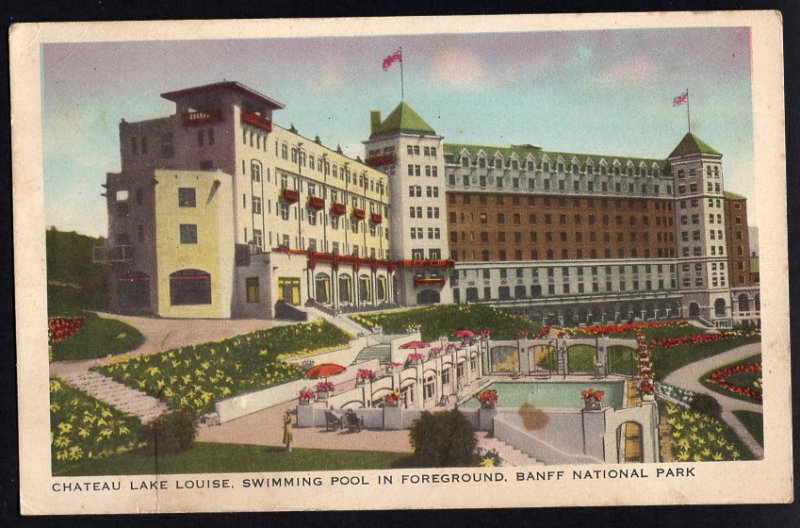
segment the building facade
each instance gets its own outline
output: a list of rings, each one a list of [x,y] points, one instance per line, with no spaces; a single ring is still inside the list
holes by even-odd
[[[277,302],[343,311],[437,303],[484,302],[520,311],[546,322],[567,324],[691,316],[720,327],[756,317],[757,290],[751,282],[745,198],[724,191],[721,154],[689,132],[665,160],[549,151],[530,144],[505,146],[450,144],[404,101],[384,118],[373,110],[363,163],[273,122],[273,113],[284,105],[237,82],[223,82],[161,94],[175,105],[175,113],[164,118],[120,124],[121,172],[107,175],[108,244],[95,250],[95,259],[113,266],[112,307],[119,311],[152,313],[169,317],[273,317]]]

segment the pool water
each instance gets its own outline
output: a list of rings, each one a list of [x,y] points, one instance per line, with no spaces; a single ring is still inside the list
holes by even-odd
[[[618,409],[623,407],[624,399],[624,380],[609,382],[577,381],[535,382],[494,382],[483,389],[495,389],[498,394],[498,402],[497,407],[518,407],[527,403],[539,408],[582,408],[584,404],[580,393],[585,388],[604,391],[603,405]],[[478,408],[480,404],[474,395],[458,404],[462,407],[469,408]]]

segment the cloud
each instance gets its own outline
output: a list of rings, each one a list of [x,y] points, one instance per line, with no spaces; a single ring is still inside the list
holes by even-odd
[[[603,70],[595,75],[595,81],[601,83],[614,83],[623,82],[633,84],[643,84],[653,81],[657,74],[658,69],[652,59],[643,57],[631,57],[631,58]]]
[[[433,81],[447,86],[458,87],[473,86],[486,83],[487,79],[484,65],[478,56],[471,52],[464,50],[448,49],[438,53],[433,60],[432,69]]]

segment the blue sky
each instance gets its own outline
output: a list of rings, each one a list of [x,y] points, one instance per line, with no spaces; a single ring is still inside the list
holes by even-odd
[[[159,93],[227,79],[239,81],[284,103],[286,108],[274,114],[280,125],[294,124],[303,136],[320,136],[324,144],[341,147],[352,156],[363,155],[362,141],[369,135],[369,110],[391,111],[400,99],[399,66],[382,71],[381,60],[402,45],[404,58],[405,98],[447,141],[496,144],[531,143],[548,150],[665,158],[686,132],[686,107],[673,108],[671,99],[689,88],[693,133],[722,152],[727,189],[753,198],[753,156],[750,37],[747,27],[638,30],[322,38],[46,44],[42,49],[44,172],[47,225],[94,235],[106,235],[105,203],[100,194],[106,173],[120,170],[118,124],[122,118],[132,121],[169,115],[174,108]],[[749,202],[751,224],[757,207]]]

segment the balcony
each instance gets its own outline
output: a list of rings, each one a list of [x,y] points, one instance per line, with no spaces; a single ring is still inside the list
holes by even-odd
[[[299,201],[300,197],[299,191],[284,188],[281,195],[284,201],[290,204],[295,203]]]
[[[114,246],[97,246],[93,248],[93,259],[94,263],[112,264],[115,263],[132,263],[134,260],[134,247],[129,245],[116,245]]]
[[[415,287],[424,286],[439,286],[443,287],[445,284],[445,279],[442,277],[428,277],[414,276],[413,282]]]
[[[397,262],[398,267],[409,268],[449,268],[454,267],[454,261],[442,259],[436,260],[431,260],[417,259],[415,260],[401,260]]]
[[[222,112],[219,108],[214,110],[206,111],[184,112],[181,116],[183,126],[198,126],[218,123],[222,121]]]
[[[331,214],[338,215],[342,215],[346,214],[346,205],[342,203],[337,203],[333,202],[330,209]]]
[[[383,154],[385,155],[380,155],[368,157],[365,161],[366,165],[373,168],[382,166],[391,165],[395,163],[396,159],[394,154]]]
[[[355,208],[357,209],[352,209],[351,216],[356,219],[361,220],[365,219],[366,215],[365,211],[363,209],[359,209]]]
[[[242,109],[240,113],[241,120],[242,122],[263,130],[270,132],[272,131],[272,124],[271,120],[265,118],[255,113],[247,111]]]
[[[325,203],[323,198],[313,196],[308,198],[308,207],[313,209],[318,210],[324,209]]]
[[[381,215],[377,213],[371,213],[370,216],[370,222],[374,224],[381,224],[382,222],[382,215]]]

